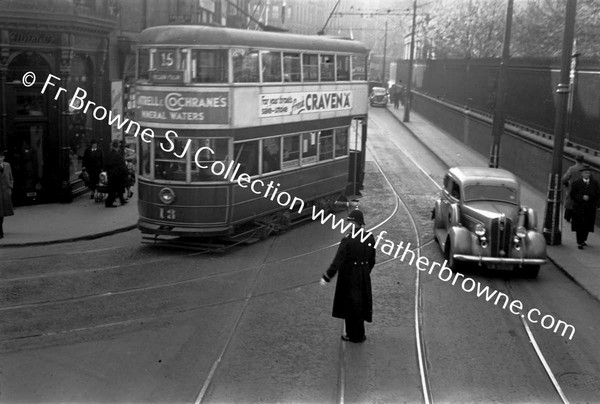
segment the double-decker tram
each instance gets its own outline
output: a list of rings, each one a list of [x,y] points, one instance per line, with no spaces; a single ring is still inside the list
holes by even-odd
[[[303,215],[311,214],[313,206],[326,209],[345,196],[358,195],[362,184],[367,127],[368,82],[366,76],[369,50],[355,41],[317,36],[251,31],[205,26],[159,26],[142,31],[138,48],[138,75],[135,87],[135,120],[141,125],[139,171],[139,229],[146,235],[202,238],[222,236],[235,239],[258,229],[263,233],[284,227]]]

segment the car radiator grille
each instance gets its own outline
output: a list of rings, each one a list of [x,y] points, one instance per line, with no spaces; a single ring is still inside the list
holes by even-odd
[[[504,216],[502,216],[492,220],[491,229],[491,256],[506,257],[510,249],[512,230],[512,221]]]

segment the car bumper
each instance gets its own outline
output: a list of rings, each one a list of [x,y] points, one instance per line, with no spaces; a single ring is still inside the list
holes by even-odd
[[[546,259],[538,258],[510,258],[500,257],[478,256],[459,254],[454,254],[453,258],[457,260],[464,261],[474,262],[488,264],[502,264],[525,265],[541,265],[546,263]]]

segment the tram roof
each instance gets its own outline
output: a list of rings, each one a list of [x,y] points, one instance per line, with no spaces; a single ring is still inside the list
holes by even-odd
[[[177,25],[173,26],[158,26],[145,29],[141,34],[139,42],[140,46],[157,45],[188,46],[198,45],[208,46],[245,47],[317,51],[342,52],[366,54],[370,51],[361,43],[352,40],[338,39],[322,36],[246,30],[218,27],[195,25]]]

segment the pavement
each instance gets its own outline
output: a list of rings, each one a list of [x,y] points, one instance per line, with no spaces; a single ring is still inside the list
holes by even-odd
[[[3,247],[16,247],[48,244],[97,238],[133,229],[136,225],[138,217],[136,188],[134,195],[126,205],[110,209],[104,207],[104,202],[96,202],[86,193],[68,204],[45,204],[17,207],[14,216],[6,217],[4,221],[4,238],[0,240],[0,252]],[[600,233],[590,233],[588,240],[589,246],[582,250],[578,249],[575,240],[575,234],[570,231],[570,224],[563,222],[562,245],[547,247],[548,259],[596,299],[600,301],[600,266],[598,262],[600,255]],[[388,110],[426,146],[442,159],[449,166],[463,165],[480,166],[487,166],[488,159],[421,117],[418,113],[411,111],[410,122],[402,123],[404,111],[402,107],[395,109],[389,106]],[[542,223],[546,205],[546,195],[526,183],[522,183],[521,195],[522,203],[535,209],[538,214],[538,223]]]
[[[4,217],[4,238],[0,239],[0,256],[3,247],[16,247],[49,244],[97,238],[134,229],[138,220],[137,197],[137,186],[133,196],[126,205],[120,206],[118,200],[114,203],[118,208],[105,208],[104,200],[97,202],[90,198],[90,193],[86,192],[70,203],[55,203],[21,206],[15,208],[14,216]]]

